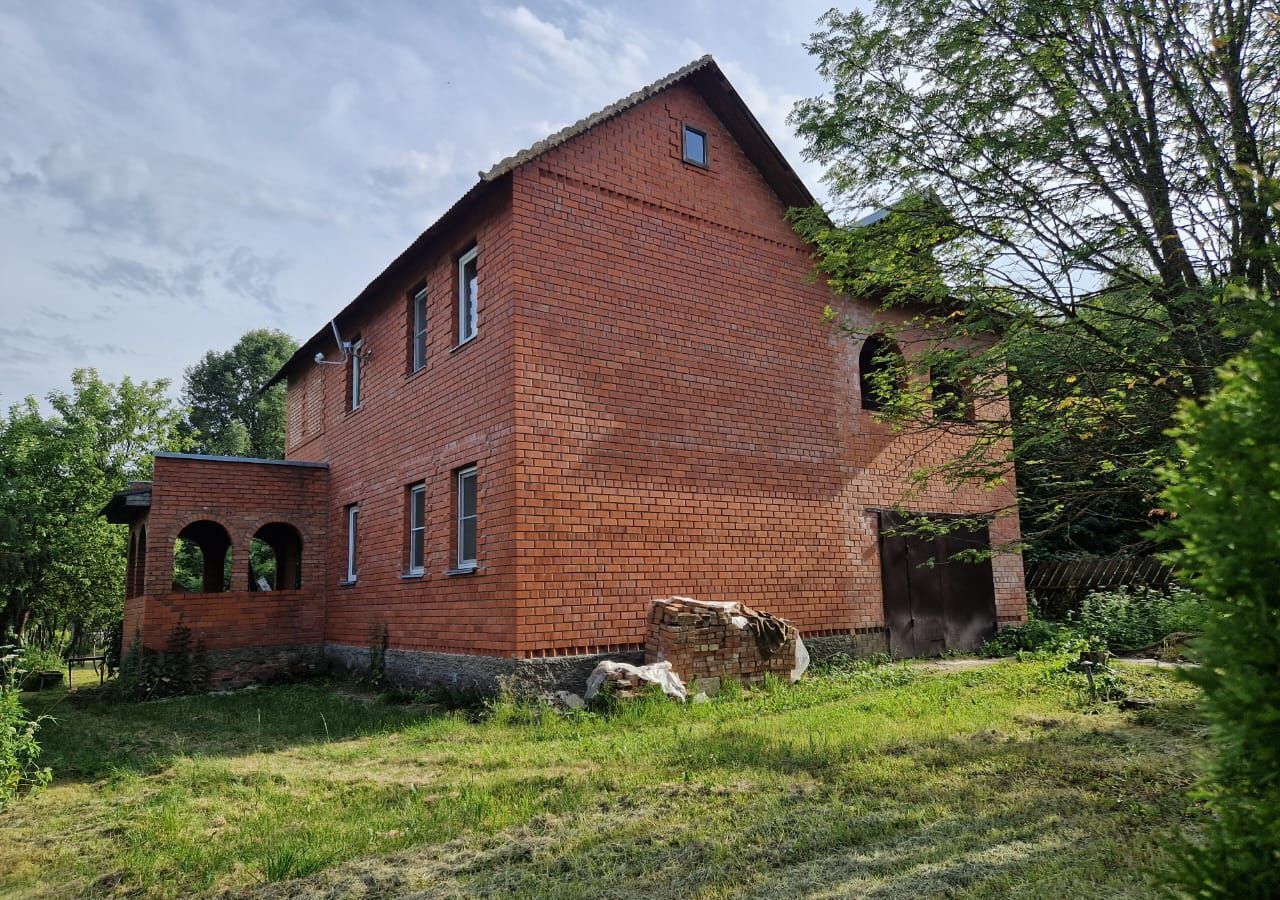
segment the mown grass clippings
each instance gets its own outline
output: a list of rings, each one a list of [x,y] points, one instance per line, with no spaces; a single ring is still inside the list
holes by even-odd
[[[1124,678],[1156,705],[1128,714],[1113,706],[1082,712],[1076,687],[1041,663],[1009,662],[942,675],[898,664],[834,666],[797,685],[729,693],[693,706],[652,698],[566,715],[496,697],[482,714],[415,702],[387,704],[372,696],[304,684],[142,705],[64,704],[45,745],[56,783],[30,803],[0,819],[0,896],[384,896],[420,892],[428,896],[598,897],[877,896],[1049,896],[1082,886],[1104,895],[1143,895],[1151,889],[1142,867],[1159,864],[1161,836],[1176,828],[1194,828],[1202,814],[1184,799],[1202,736],[1190,708],[1194,690],[1164,672],[1124,670]]]

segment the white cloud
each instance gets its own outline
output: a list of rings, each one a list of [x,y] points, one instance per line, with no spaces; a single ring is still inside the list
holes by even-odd
[[[369,169],[368,174],[373,187],[403,198],[417,199],[434,194],[443,182],[459,173],[455,148],[451,142],[446,141],[429,150],[413,149],[401,152],[390,159]]]
[[[115,296],[125,298],[141,294],[160,297],[203,297],[205,275],[205,266],[195,263],[172,267],[153,265],[132,258],[108,255],[92,263],[57,260],[52,263],[54,270],[95,290],[109,292]],[[48,317],[48,312],[40,311]]]
[[[609,10],[575,5],[563,10],[564,27],[540,17],[525,5],[502,9],[492,12],[494,20],[505,27],[513,39],[514,53],[522,64],[515,73],[537,83],[555,82],[574,97],[595,96],[602,85],[624,95],[653,79],[647,74],[651,56],[644,35],[628,27]]]
[[[733,4],[669,0],[530,0],[442,6],[403,0],[366,4],[153,4],[137,0],[85,0],[77,3],[4,4],[0,12],[0,314],[0,388],[6,400],[64,385],[74,365],[97,365],[106,377],[177,377],[208,348],[229,345],[248,328],[270,324],[307,337],[348,301],[491,164],[709,51],[715,54],[782,149],[815,187],[783,122],[792,99],[822,89],[803,50],[778,35],[807,35],[827,1],[780,4],[757,0]]]

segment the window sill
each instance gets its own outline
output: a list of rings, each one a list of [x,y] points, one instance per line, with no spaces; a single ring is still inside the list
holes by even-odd
[[[425,577],[425,571],[411,571],[400,574],[400,579],[403,581],[410,581],[423,580]]]
[[[357,584],[357,579],[344,579],[339,581],[338,586],[341,587],[349,587],[353,586]]]
[[[450,349],[450,354],[457,352],[477,341],[479,337],[478,329],[477,332],[468,339],[457,344]]]
[[[686,158],[682,158],[682,163],[686,166],[690,167],[702,173],[706,174],[710,174],[710,165],[696,162],[696,161]]]
[[[446,575],[451,577],[473,575],[477,573],[478,569],[478,565],[474,564],[468,564],[470,565],[460,566],[446,570]]]

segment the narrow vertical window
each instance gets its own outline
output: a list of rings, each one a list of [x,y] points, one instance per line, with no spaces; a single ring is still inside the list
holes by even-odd
[[[958,365],[951,361],[945,361],[931,368],[930,377],[932,397],[935,414],[941,420],[955,422],[974,422],[976,418],[972,380],[961,374]]]
[[[353,584],[357,579],[357,563],[358,529],[359,508],[357,504],[346,507],[347,531],[347,550],[346,581]]]
[[[683,128],[683,157],[684,161],[703,168],[709,167],[707,134],[686,124]]]
[[[475,569],[477,561],[477,470],[474,465],[458,471],[456,488],[457,502],[457,521],[456,532],[457,554],[457,569],[464,570]]]
[[[360,409],[362,386],[362,358],[363,340],[359,338],[352,344],[351,357],[350,410]]]
[[[425,539],[425,485],[420,484],[409,488],[408,530],[409,536],[408,575],[421,575],[424,571]]]
[[[478,329],[478,248],[474,246],[458,259],[458,343],[461,344],[475,337]]]
[[[426,362],[427,316],[427,291],[425,287],[412,298],[412,371],[416,372],[423,368]]]
[[[896,343],[880,333],[867,337],[859,353],[859,371],[861,402],[863,410],[880,411],[895,400],[904,384],[905,366],[902,354]]]

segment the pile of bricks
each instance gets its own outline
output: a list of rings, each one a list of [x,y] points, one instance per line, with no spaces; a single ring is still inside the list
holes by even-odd
[[[685,598],[674,597],[654,601],[650,610],[645,655],[645,664],[669,661],[692,695],[702,692],[714,694],[725,680],[736,680],[745,686],[758,685],[768,673],[787,681],[796,663],[797,629],[787,623],[785,641],[773,654],[765,654],[751,629],[737,627],[731,620],[739,608],[736,604],[725,607],[702,604]]]

